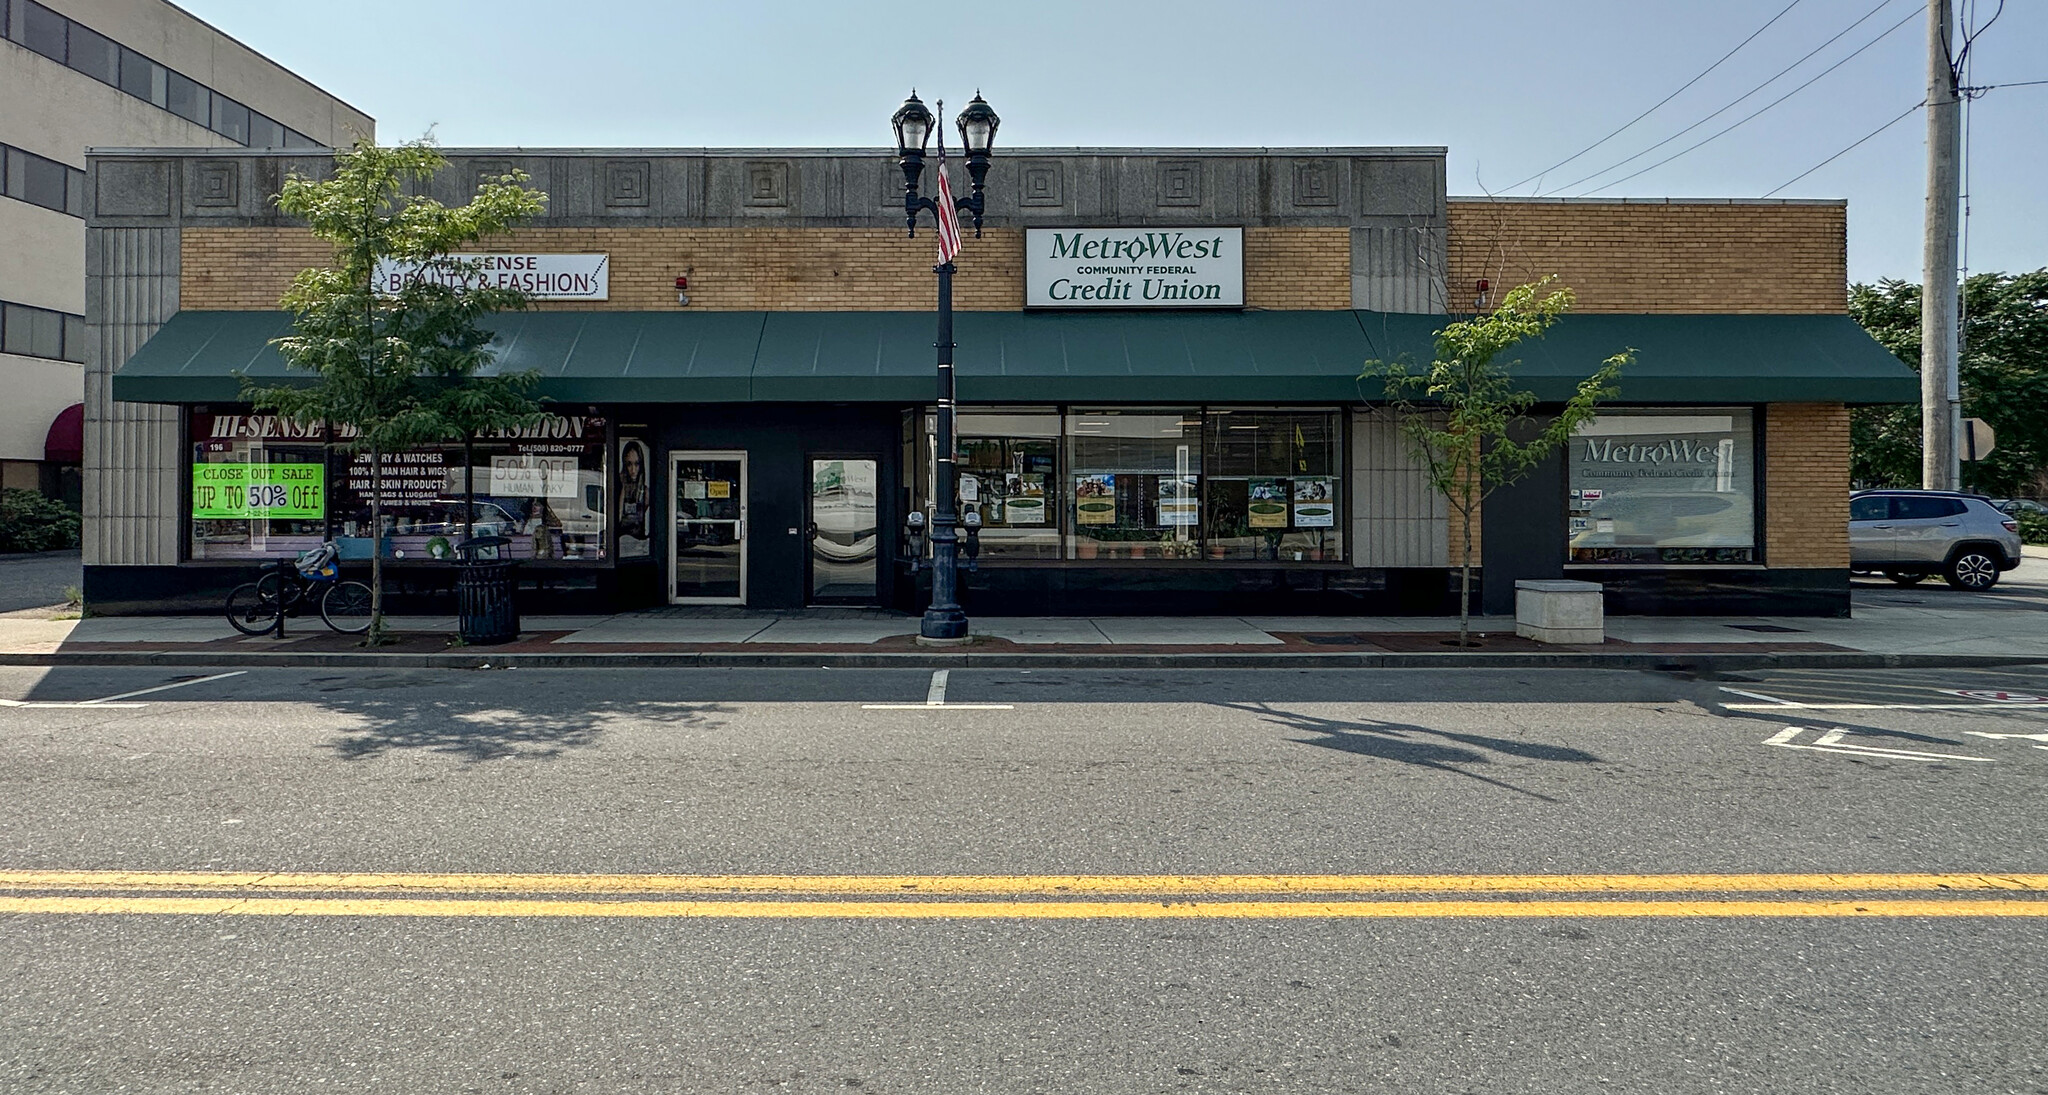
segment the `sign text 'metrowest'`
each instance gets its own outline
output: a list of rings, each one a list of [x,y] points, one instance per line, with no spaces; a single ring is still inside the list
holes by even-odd
[[[608,254],[507,254],[461,253],[445,256],[450,261],[424,264],[381,259],[376,266],[375,281],[379,294],[394,295],[411,279],[422,278],[439,283],[472,287],[510,288],[521,290],[534,299],[608,300]]]
[[[1068,228],[1027,229],[1026,306],[1066,308],[1243,308],[1243,228],[1194,227],[1151,229]]]

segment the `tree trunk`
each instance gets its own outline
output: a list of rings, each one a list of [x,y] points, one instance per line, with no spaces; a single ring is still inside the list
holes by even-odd
[[[1464,514],[1461,531],[1463,542],[1460,571],[1460,605],[1458,646],[1462,650],[1470,645],[1469,635],[1471,555],[1473,549],[1471,525],[1471,515],[1469,509]]]
[[[372,492],[371,515],[372,562],[370,587],[372,596],[371,606],[372,620],[364,644],[371,646],[381,645],[384,641],[382,564],[383,540],[381,496],[382,492],[382,465],[380,448],[373,446],[371,450],[372,460]]]

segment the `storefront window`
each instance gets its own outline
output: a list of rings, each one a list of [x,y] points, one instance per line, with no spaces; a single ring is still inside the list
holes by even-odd
[[[1609,411],[1582,428],[1570,444],[1568,460],[1569,560],[1576,564],[1628,564],[1749,563],[1756,561],[1754,432],[1753,413],[1747,408],[1695,409]]]
[[[1211,410],[1206,417],[1208,481],[1203,526],[1209,558],[1287,561],[1333,561],[1343,558],[1340,477],[1342,454],[1338,414],[1323,411]]]
[[[1169,559],[1198,557],[1200,549],[1201,416],[1199,410],[1071,410],[1066,416],[1071,559]]]
[[[606,559],[609,522],[604,420],[593,416],[548,416],[532,426],[480,438],[469,448],[473,460],[465,476],[463,445],[439,445],[386,454],[382,457],[382,537],[372,534],[373,460],[369,453],[350,453],[346,444],[327,445],[325,431],[268,415],[194,413],[191,417],[191,559],[276,557],[315,547],[328,535],[335,536],[345,559],[367,559],[377,544],[390,560],[452,559],[455,545],[470,533],[510,537],[512,558],[596,562]]]
[[[478,439],[471,447],[472,461],[465,476],[463,447],[456,443],[384,455],[382,478],[383,550],[388,559],[433,560],[452,558],[454,547],[473,529],[476,535],[501,535],[511,538],[511,558],[593,562],[606,560],[607,504],[604,419],[593,416],[547,416],[534,425]],[[372,459],[368,453],[337,454],[338,473],[331,512],[344,558],[367,557],[371,549]],[[465,514],[466,492],[473,491],[474,507]]]
[[[318,427],[303,427],[273,415],[194,413],[191,417],[190,556],[194,559],[273,558],[317,547],[324,539],[328,484],[324,432]]]
[[[969,408],[958,414],[958,461],[960,510],[982,515],[982,558],[1199,563],[1203,560],[1296,563],[1335,562],[1343,560],[1340,415],[1330,410],[1123,408]],[[918,457],[919,507],[932,511],[936,416],[926,411]]]

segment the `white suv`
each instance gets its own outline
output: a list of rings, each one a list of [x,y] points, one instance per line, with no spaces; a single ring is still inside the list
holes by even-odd
[[[1859,571],[1878,570],[1900,585],[1912,585],[1940,573],[1953,588],[1976,591],[1992,589],[2002,572],[2016,568],[2023,557],[2017,521],[1991,506],[1983,496],[1949,492],[1909,490],[1870,490],[1851,494],[1849,530],[1852,568]]]

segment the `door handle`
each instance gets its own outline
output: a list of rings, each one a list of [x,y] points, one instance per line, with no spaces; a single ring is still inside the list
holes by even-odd
[[[814,521],[808,524],[806,531],[806,537],[810,540],[815,541],[818,536],[818,526]]]

